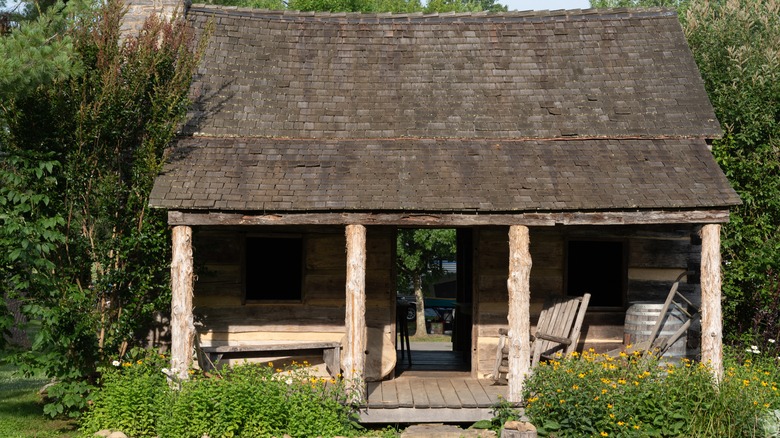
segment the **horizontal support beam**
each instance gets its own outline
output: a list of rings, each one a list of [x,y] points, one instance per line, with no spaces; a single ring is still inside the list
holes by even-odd
[[[169,211],[168,216],[169,225],[207,226],[298,225],[346,225],[350,224],[428,227],[506,226],[513,225],[538,226],[571,225],[632,225],[728,223],[730,212],[726,209],[710,209],[711,210],[647,211],[575,212],[526,213],[506,214],[470,214],[448,213],[427,214],[409,213],[303,213],[257,214],[190,211]]]

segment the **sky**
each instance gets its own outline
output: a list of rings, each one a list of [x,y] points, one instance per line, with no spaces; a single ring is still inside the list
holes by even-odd
[[[498,3],[508,6],[509,10],[516,10],[520,11],[527,10],[546,10],[569,9],[587,9],[591,6],[589,0],[498,0]]]

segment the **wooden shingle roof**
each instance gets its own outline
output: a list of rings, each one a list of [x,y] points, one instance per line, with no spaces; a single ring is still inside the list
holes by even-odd
[[[275,12],[193,5],[187,16],[200,30],[212,19],[216,28],[192,88],[195,104],[165,172],[156,180],[150,204],[175,210],[294,212],[382,211],[449,212],[599,211],[725,208],[740,202],[707,148],[706,140],[720,136],[720,129],[675,14],[665,10],[623,11],[565,11],[497,14],[377,15]]]

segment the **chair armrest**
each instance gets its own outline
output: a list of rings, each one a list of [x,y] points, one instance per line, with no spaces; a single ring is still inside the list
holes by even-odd
[[[567,346],[571,344],[571,340],[567,338],[564,338],[543,333],[536,333],[535,338],[559,343]]]

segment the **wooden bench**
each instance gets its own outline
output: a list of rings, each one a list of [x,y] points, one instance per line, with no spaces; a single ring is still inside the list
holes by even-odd
[[[211,369],[215,363],[221,360],[224,354],[235,353],[251,353],[261,357],[276,356],[296,356],[316,354],[321,353],[328,372],[331,376],[336,377],[340,372],[340,356],[341,344],[338,342],[296,342],[288,343],[276,342],[270,343],[235,345],[201,346],[200,350],[208,356],[208,360],[201,361],[201,368],[205,370]]]

